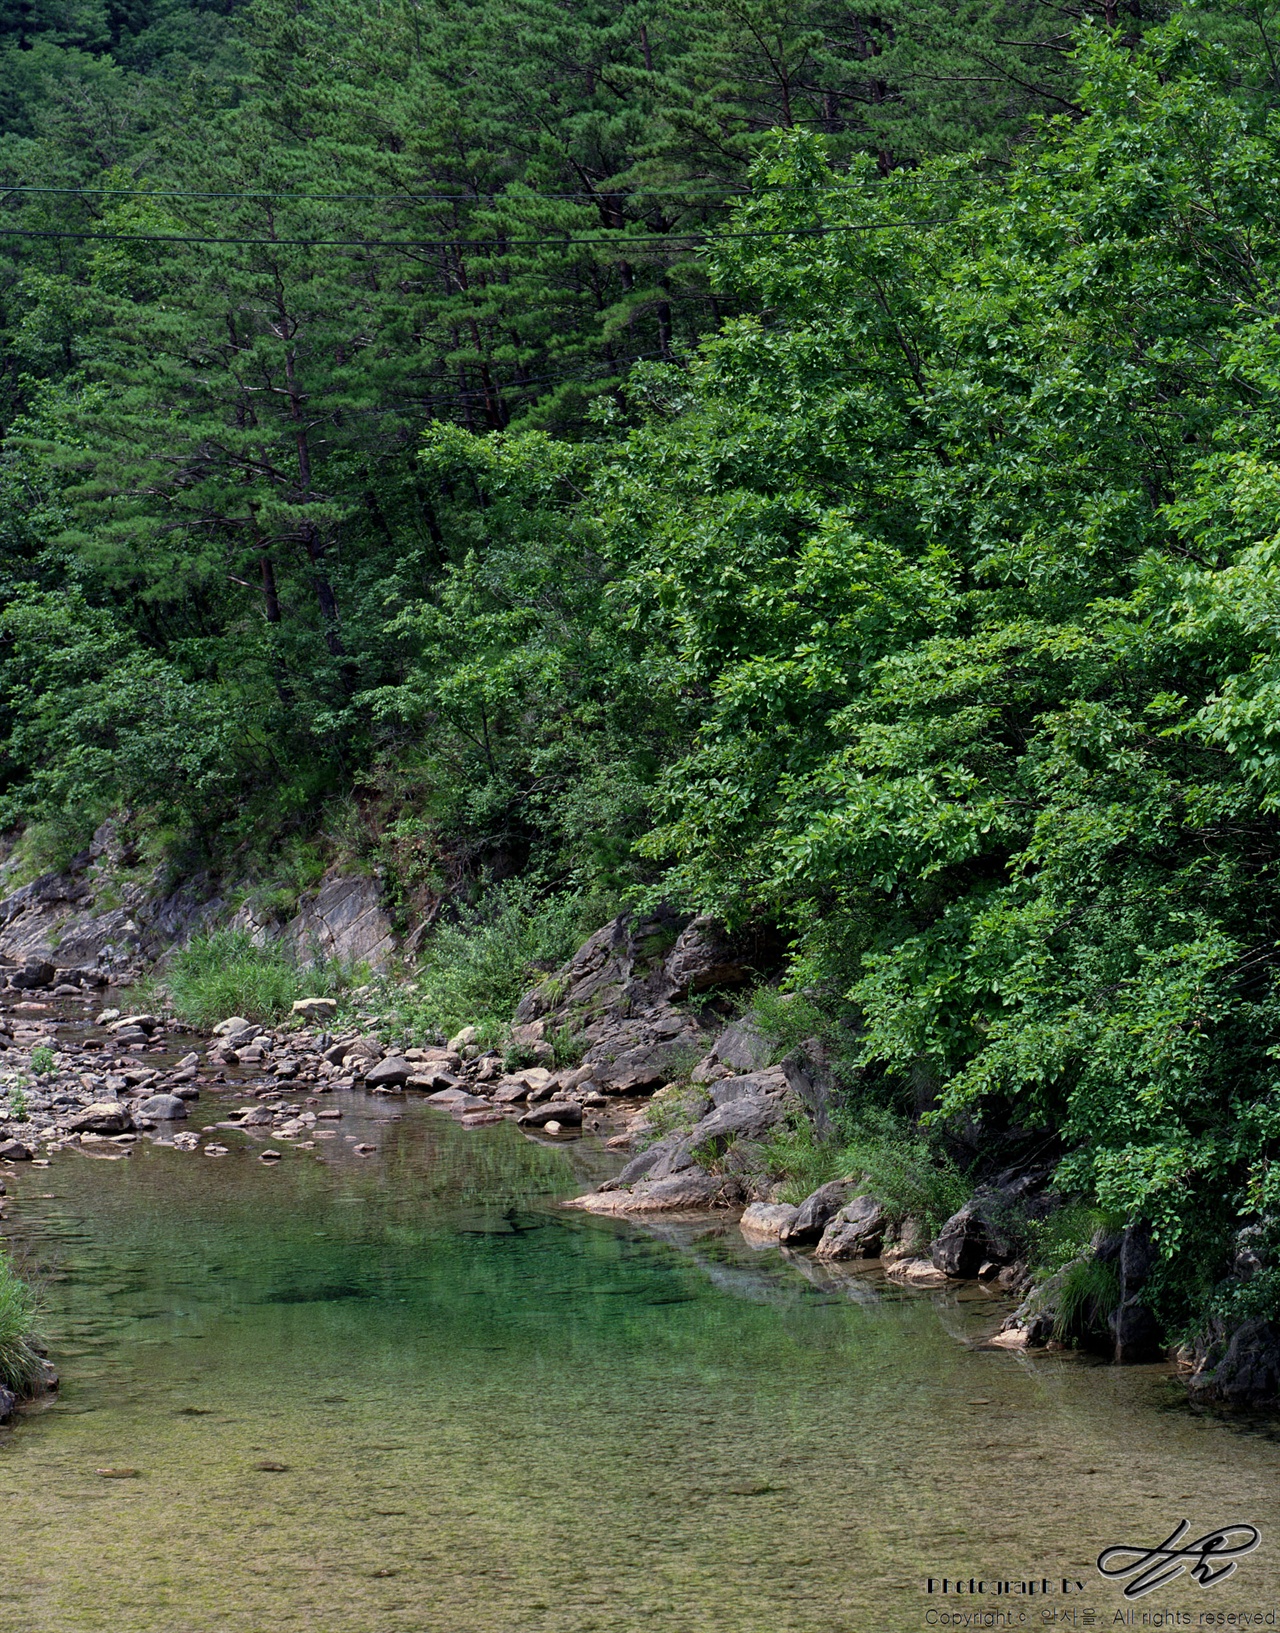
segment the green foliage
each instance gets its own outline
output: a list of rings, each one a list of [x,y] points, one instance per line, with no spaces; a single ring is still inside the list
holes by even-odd
[[[542,894],[529,881],[511,880],[490,886],[453,921],[438,923],[427,942],[412,980],[399,1001],[407,1028],[417,1041],[449,1036],[465,1026],[475,1025],[485,1046],[498,1043],[505,1034],[518,999],[538,981],[539,976],[568,959],[584,937],[608,915],[607,904],[582,893]]]
[[[21,1123],[28,1120],[28,1112],[26,1095],[22,1087],[18,1086],[10,1089],[8,1094],[10,1119]]]
[[[38,1314],[37,1300],[30,1286],[17,1275],[7,1251],[0,1251],[0,1383],[21,1397],[34,1394],[42,1382],[42,1360],[36,1345],[35,1326]]]
[[[41,1045],[32,1049],[30,1056],[30,1068],[37,1077],[50,1075],[56,1070],[54,1053],[51,1048]]]
[[[302,972],[277,943],[258,945],[246,931],[222,928],[197,937],[175,954],[163,977],[163,989],[174,1012],[185,1021],[208,1027],[232,1015],[261,1020],[280,1019],[300,996],[330,996],[340,991],[344,976],[335,966],[317,964]]]
[[[1083,1256],[1098,1231],[1117,1230],[1124,1221],[1084,1202],[1073,1201],[1055,1209],[1042,1220],[1030,1223],[1027,1228],[1029,1243],[1028,1256],[1035,1278],[1041,1280],[1058,1272],[1069,1262]]]

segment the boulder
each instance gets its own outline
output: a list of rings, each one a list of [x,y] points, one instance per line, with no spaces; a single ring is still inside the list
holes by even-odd
[[[875,1198],[864,1194],[853,1198],[837,1211],[828,1223],[816,1248],[815,1257],[824,1260],[841,1260],[875,1258],[880,1253],[887,1221],[883,1208]]]
[[[739,1227],[743,1234],[752,1237],[760,1237],[778,1240],[783,1229],[790,1225],[799,1209],[794,1206],[778,1203],[761,1203],[750,1204],[744,1211],[739,1221]]]
[[[113,1022],[108,1029],[116,1035],[130,1029],[139,1029],[148,1034],[153,1032],[161,1025],[158,1017],[149,1013],[141,1012],[126,1015]]]
[[[716,1039],[708,1053],[692,1072],[693,1082],[701,1082],[725,1072],[730,1075],[749,1073],[767,1066],[775,1046],[759,1029],[751,1017],[747,1016],[729,1026]]]
[[[214,1036],[224,1036],[229,1037],[249,1029],[252,1024],[246,1019],[239,1016],[231,1016],[216,1024],[212,1030]],[[257,1031],[256,1026],[253,1031]]]
[[[775,937],[750,934],[730,936],[719,921],[708,916],[700,916],[689,923],[681,932],[664,965],[670,999],[686,999],[693,994],[713,988],[736,988],[751,983],[763,969],[776,962],[781,949]]]
[[[459,1081],[448,1071],[442,1068],[425,1067],[416,1064],[405,1080],[405,1087],[416,1090],[430,1092],[456,1087]]]
[[[700,1168],[692,1167],[687,1172],[669,1179],[641,1182],[631,1189],[590,1193],[564,1202],[565,1206],[600,1214],[637,1214],[701,1210],[713,1205],[723,1197],[724,1181],[719,1177],[708,1174]]]
[[[945,1286],[950,1279],[945,1271],[938,1269],[931,1258],[921,1257],[897,1259],[885,1267],[885,1274],[891,1279],[907,1286],[926,1287]]]
[[[479,1041],[479,1032],[475,1026],[464,1026],[447,1041],[447,1049],[452,1052],[459,1052],[463,1049],[477,1045]]]
[[[1254,1318],[1243,1323],[1231,1336],[1224,1353],[1214,1367],[1202,1367],[1190,1381],[1189,1388],[1193,1400],[1203,1403],[1217,1403],[1237,1408],[1272,1407],[1280,1402],[1280,1331],[1274,1323],[1264,1318]]]
[[[27,1146],[17,1139],[9,1138],[0,1141],[0,1160],[13,1162],[18,1161],[28,1161],[32,1159],[32,1152]]]
[[[1142,1296],[1160,1256],[1145,1226],[1131,1225],[1123,1230],[1118,1257],[1120,1302],[1108,1318],[1108,1327],[1114,1340],[1114,1360],[1120,1364],[1139,1363],[1158,1359],[1163,1351],[1161,1329]]]
[[[364,1081],[368,1087],[402,1087],[413,1073],[413,1068],[409,1062],[401,1056],[391,1054],[370,1067],[366,1072]]]
[[[542,1127],[553,1120],[563,1126],[581,1126],[583,1111],[581,1104],[575,1101],[550,1100],[525,1111],[518,1119],[519,1126],[533,1128]]]
[[[304,899],[295,918],[282,931],[281,942],[292,949],[299,965],[313,964],[319,959],[366,963],[376,970],[386,964],[394,951],[393,927],[382,902],[382,888],[376,879],[361,875],[328,879],[315,894]]]
[[[818,1241],[824,1233],[828,1224],[846,1202],[852,1187],[851,1182],[836,1180],[821,1186],[800,1205],[793,1220],[780,1234],[780,1241],[785,1245],[795,1247]]]
[[[184,1119],[188,1116],[186,1101],[177,1095],[165,1093],[160,1093],[151,1096],[139,1104],[136,1109],[138,1116],[150,1119],[163,1121]]]
[[[134,1125],[132,1117],[127,1109],[117,1101],[102,1101],[92,1103],[64,1120],[63,1125],[69,1132],[90,1132],[102,1134],[113,1134],[131,1131]]]
[[[663,1179],[693,1166],[696,1153],[719,1157],[732,1140],[756,1140],[785,1116],[785,1104],[780,1096],[747,1095],[715,1108],[696,1123],[690,1131],[669,1134],[632,1158],[613,1183],[623,1187],[643,1179]]]
[[[447,1107],[454,1116],[464,1113],[471,1113],[493,1109],[491,1102],[483,1097],[474,1095],[464,1091],[460,1096],[451,1100]]]
[[[9,1423],[15,1415],[18,1403],[17,1395],[6,1387],[0,1385],[0,1423]]]
[[[337,1001],[330,997],[306,997],[293,1002],[290,1012],[307,1020],[324,1022],[333,1018],[337,1010]]]
[[[935,1267],[951,1278],[974,1278],[984,1263],[1007,1264],[1017,1256],[1017,1247],[1001,1218],[1011,1204],[1000,1192],[978,1193],[946,1222],[931,1247],[930,1254]]]
[[[12,985],[21,989],[33,989],[51,986],[55,977],[55,967],[53,963],[43,958],[28,958],[20,969],[11,976]]]

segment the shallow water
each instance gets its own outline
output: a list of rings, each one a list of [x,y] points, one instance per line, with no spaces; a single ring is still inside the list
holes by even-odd
[[[558,1210],[599,1152],[529,1143],[510,1125],[465,1132],[430,1107],[343,1094],[339,1136],[267,1167],[246,1146],[221,1159],[144,1144],[123,1160],[63,1152],[48,1170],[16,1170],[10,1234],[46,1272],[47,1334],[64,1382],[59,1401],[0,1438],[0,1629],[37,1633],[584,1633],[588,1632],[831,1633],[950,1625],[938,1615],[1008,1611],[1015,1626],[1158,1625],[1113,1620],[1178,1606],[1193,1615],[1277,1609],[1280,1444],[1185,1411],[1159,1369],[1108,1370],[1066,1355],[1028,1359],[972,1347],[1000,1318],[989,1295],[899,1293],[865,1272],[841,1281],[810,1280],[776,1251],[752,1252],[723,1224],[649,1231]],[[1128,1607],[1092,1563],[1105,1543],[1158,1543],[1186,1515],[1195,1535],[1232,1519],[1258,1525],[1264,1544],[1217,1588],[1180,1583]],[[983,1579],[983,1598],[929,1596],[927,1577]],[[1003,1579],[1051,1582],[1049,1598],[994,1595]],[[378,1144],[374,1156],[355,1156],[350,1135]],[[99,1468],[137,1469],[136,1478],[102,1478]],[[199,1115],[211,1121],[225,1109],[207,1096]],[[1085,1585],[1064,1600],[1063,1576]]]

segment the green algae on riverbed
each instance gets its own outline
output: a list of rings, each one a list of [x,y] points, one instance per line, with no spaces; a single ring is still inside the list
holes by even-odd
[[[969,1347],[996,1319],[987,1295],[912,1296],[860,1276],[809,1281],[775,1251],[754,1253],[716,1222],[645,1230],[557,1210],[592,1151],[531,1144],[509,1125],[468,1132],[418,1102],[392,1106],[343,1095],[342,1136],[265,1168],[247,1147],[219,1160],[142,1144],[128,1160],[105,1164],[73,1151],[15,1178],[17,1235],[46,1269],[46,1322],[65,1387],[56,1405],[27,1417],[0,1447],[0,1629],[36,1633],[578,1633],[710,1633],[870,1633],[927,1626],[929,1575],[1081,1579],[1101,1625],[1111,1625],[1121,1590],[1098,1579],[1092,1560],[1107,1542],[1160,1540],[1185,1511],[1199,1528],[1242,1518],[1262,1528],[1264,1546],[1212,1594],[1180,1582],[1159,1604],[1226,1611],[1276,1605],[1280,1446],[1175,1408],[1159,1368],[1115,1372],[1067,1356],[1034,1360]],[[372,1158],[355,1157],[348,1134],[378,1145]]]

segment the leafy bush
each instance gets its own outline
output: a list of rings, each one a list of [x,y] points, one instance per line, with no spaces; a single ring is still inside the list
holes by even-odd
[[[30,1057],[30,1066],[33,1073],[38,1076],[46,1076],[51,1074],[56,1070],[54,1051],[47,1046],[41,1045],[32,1049]]]
[[[197,937],[175,955],[163,982],[172,1008],[184,1020],[207,1027],[235,1013],[256,1020],[271,1020],[287,1013],[293,1001],[303,995],[332,995],[341,987],[342,973],[336,966],[317,964],[303,974],[278,945],[258,946],[244,930],[219,929]]]
[[[41,1357],[35,1345],[34,1328],[38,1311],[37,1300],[31,1287],[18,1276],[7,1253],[0,1251],[0,1383],[19,1395],[30,1395],[41,1382],[42,1370]]]
[[[473,1024],[486,1046],[499,1042],[522,995],[544,974],[569,958],[583,939],[610,916],[610,905],[587,893],[542,894],[527,880],[493,884],[452,922],[439,923],[425,948],[413,983],[398,999],[408,1027],[416,1037],[447,1035]]]
[[[20,1086],[9,1090],[9,1115],[12,1120],[20,1122],[26,1121],[28,1117],[28,1112],[26,1096],[24,1091]]]

